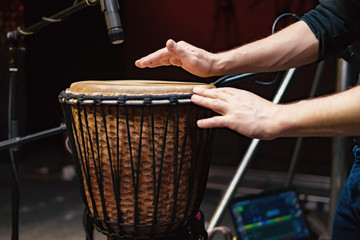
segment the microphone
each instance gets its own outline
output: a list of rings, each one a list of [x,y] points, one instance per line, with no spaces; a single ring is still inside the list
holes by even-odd
[[[123,42],[124,40],[124,34],[121,23],[119,9],[120,11],[118,0],[100,0],[101,10],[104,14],[108,32],[109,39],[112,44],[119,44]]]

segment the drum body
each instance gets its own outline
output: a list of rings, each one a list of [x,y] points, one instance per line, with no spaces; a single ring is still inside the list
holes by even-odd
[[[192,104],[190,98],[193,87],[197,85],[210,88],[214,86],[208,84],[153,81],[134,81],[88,81],[73,83],[70,88],[60,94],[59,99],[62,106],[71,143],[75,166],[86,211],[99,231],[111,237],[130,238],[148,238],[161,235],[168,236],[185,228],[198,212],[206,185],[209,167],[210,130],[196,127],[196,120],[209,117],[212,113],[208,110]]]

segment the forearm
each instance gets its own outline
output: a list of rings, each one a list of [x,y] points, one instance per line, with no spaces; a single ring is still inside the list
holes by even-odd
[[[269,72],[283,70],[293,67],[304,65],[316,61],[318,54],[318,41],[310,29],[305,22],[300,21],[268,37],[226,52],[214,54],[212,66],[213,72],[211,75],[218,75],[235,74],[249,72]]]
[[[324,97],[313,99],[300,101],[295,103],[280,105],[273,121],[275,137],[313,136],[351,136],[360,135],[360,86],[344,92]]]

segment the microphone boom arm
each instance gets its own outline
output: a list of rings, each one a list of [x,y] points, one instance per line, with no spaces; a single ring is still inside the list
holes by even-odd
[[[19,27],[14,31],[7,33],[7,38],[11,40],[16,41],[21,39],[21,37],[25,36],[32,35],[38,32],[43,28],[52,23],[56,23],[61,22],[67,18],[69,16],[81,10],[86,7],[91,6],[96,6],[99,2],[99,0],[83,0],[78,3],[74,2],[76,3],[70,7],[55,14],[49,17],[43,17],[41,21],[32,25],[27,28],[23,30]]]

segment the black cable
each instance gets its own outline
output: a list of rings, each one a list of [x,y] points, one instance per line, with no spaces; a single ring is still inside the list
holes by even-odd
[[[272,34],[276,33],[275,32],[276,26],[281,19],[289,16],[295,18],[296,21],[299,21],[300,19],[300,17],[295,14],[291,13],[284,13],[280,15],[275,19],[275,20],[272,26]],[[255,81],[257,84],[266,85],[271,85],[277,82],[282,76],[284,72],[285,71],[279,71],[276,76],[274,80],[268,82],[255,80]]]
[[[278,80],[282,78],[282,77],[285,72],[286,71],[279,71],[278,73],[277,71],[276,78],[275,76],[274,80],[270,81],[266,82],[268,81],[263,81],[255,80],[254,82],[261,85],[271,85],[278,81]]]
[[[300,20],[300,16],[299,18],[296,14],[290,13],[284,13],[277,17],[273,24],[272,29],[272,34],[276,33],[275,32],[276,26],[281,19],[285,17],[290,16],[296,19],[297,21]],[[256,83],[263,85],[271,85],[275,83],[283,76],[284,72],[285,71],[279,71],[276,76],[274,80],[269,82],[255,80]]]
[[[217,87],[221,87],[231,83],[240,81],[241,80],[245,80],[256,77],[257,76],[262,74],[264,73],[246,73],[242,74],[233,74],[224,76],[216,80],[215,82],[211,83]]]
[[[212,84],[218,87],[224,86],[231,83],[238,82],[238,81],[250,79],[258,76],[263,74],[265,73],[246,73],[242,74],[236,74],[226,75],[222,77],[221,77],[214,82]],[[276,33],[275,32],[276,26],[281,19],[288,16],[295,18],[297,21],[301,18],[295,14],[291,13],[284,13],[282,14],[276,18],[272,26],[272,34]],[[253,81],[258,84],[265,85],[271,85],[278,81],[281,77],[283,75],[284,71],[279,71],[276,76],[274,80],[267,82],[257,80]]]
[[[273,24],[272,29],[272,34],[276,33],[275,32],[276,25],[277,25],[280,20],[284,17],[290,16],[294,18],[298,21],[300,20],[300,17],[295,14],[291,13],[284,13],[282,14],[276,18],[276,19]]]

